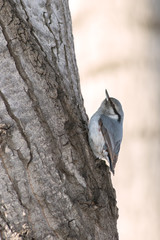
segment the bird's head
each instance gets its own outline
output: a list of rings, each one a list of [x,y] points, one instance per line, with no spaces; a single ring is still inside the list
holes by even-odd
[[[110,97],[107,90],[105,90],[106,96],[105,100],[102,103],[100,108],[101,108],[103,114],[104,114],[114,119],[117,119],[119,121],[123,120],[123,116],[124,116],[123,110],[121,104],[117,99]]]

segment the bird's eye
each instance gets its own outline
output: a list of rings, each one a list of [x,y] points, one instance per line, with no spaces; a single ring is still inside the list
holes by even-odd
[[[107,107],[108,102],[106,98],[105,100],[105,104]]]

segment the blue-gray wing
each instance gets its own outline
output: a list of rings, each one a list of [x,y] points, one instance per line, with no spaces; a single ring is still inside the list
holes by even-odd
[[[114,170],[116,163],[118,159],[118,154],[120,149],[120,145],[122,140],[122,123],[103,115],[102,114],[99,120],[99,124],[101,128],[102,133],[105,140],[106,145],[108,150],[110,161],[110,167],[112,172],[114,172]]]

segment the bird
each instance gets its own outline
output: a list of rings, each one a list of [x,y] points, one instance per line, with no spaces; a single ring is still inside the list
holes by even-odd
[[[89,125],[88,138],[90,146],[93,152],[96,157],[109,163],[110,170],[113,174],[114,176],[115,167],[117,162],[123,135],[123,124],[124,114],[121,103],[116,99],[109,96],[108,91],[105,89],[106,98],[104,100],[101,104],[97,111],[94,113],[89,122]]]

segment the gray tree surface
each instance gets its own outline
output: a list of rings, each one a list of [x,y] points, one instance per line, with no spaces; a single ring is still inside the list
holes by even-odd
[[[118,215],[115,193],[112,185],[108,168],[103,162],[97,163],[88,144],[87,131],[87,116],[84,109],[80,88],[79,77],[75,57],[70,14],[67,0],[40,0],[36,1],[10,0],[6,1],[0,0],[0,239],[35,239],[39,240],[62,239],[87,239],[114,240],[118,239],[116,223]]]

